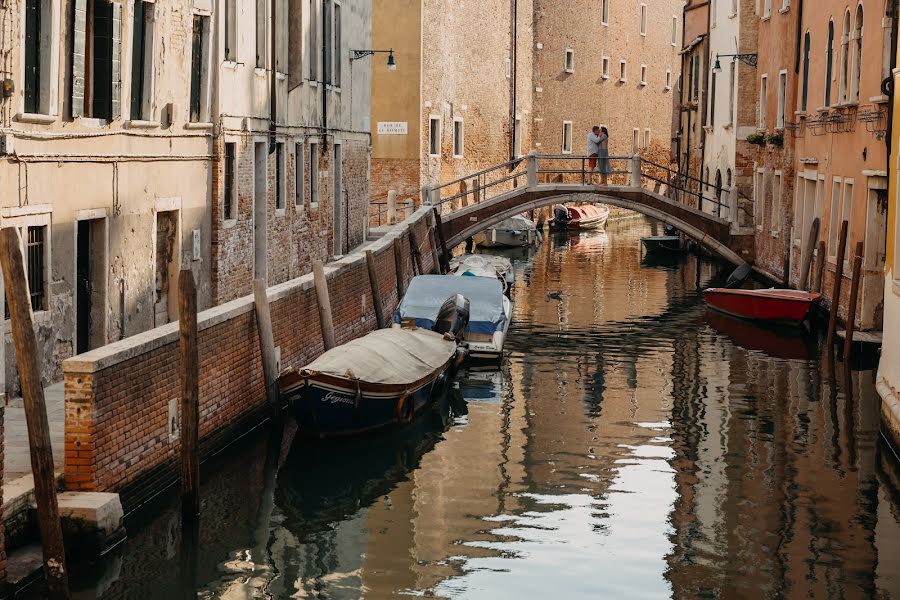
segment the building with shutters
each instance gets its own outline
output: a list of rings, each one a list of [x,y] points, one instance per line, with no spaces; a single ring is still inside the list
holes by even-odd
[[[63,359],[173,321],[177,311],[177,275],[182,268],[194,272],[200,310],[251,293],[254,276],[273,285],[309,272],[312,260],[342,254],[365,239],[368,209],[370,60],[351,63],[349,49],[371,47],[370,0],[304,0],[290,3],[266,0],[14,0],[1,6],[0,53],[6,92],[0,100],[0,227],[19,226],[23,237],[44,382],[59,380]],[[19,393],[7,320],[0,346],[0,392]]]

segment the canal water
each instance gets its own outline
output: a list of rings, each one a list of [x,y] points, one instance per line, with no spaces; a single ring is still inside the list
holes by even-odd
[[[454,391],[438,408],[401,434],[353,444],[310,444],[294,437],[294,427],[250,435],[204,466],[203,519],[196,540],[180,531],[176,489],[163,494],[129,521],[129,541],[72,583],[83,598],[448,598],[900,598],[900,499],[897,461],[881,438],[873,370],[851,371],[819,359],[817,337],[762,330],[707,312],[699,290],[726,277],[728,269],[692,256],[663,262],[643,256],[638,239],[660,228],[641,217],[613,221],[605,233],[551,235],[535,252],[516,254],[515,316],[507,344],[508,356],[498,370],[463,372]]]

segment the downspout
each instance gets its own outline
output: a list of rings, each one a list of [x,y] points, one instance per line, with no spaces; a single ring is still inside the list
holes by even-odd
[[[330,40],[326,40],[325,31],[325,20],[323,17],[321,34],[322,44],[321,48],[322,50],[322,93],[323,137],[322,150],[323,154],[328,148],[328,100],[327,87],[329,82],[325,82],[325,75],[328,71],[326,70],[327,48]],[[330,78],[333,79],[333,73],[328,73]],[[331,13],[327,16],[331,17]],[[330,3],[330,0],[325,1]]]
[[[898,0],[890,0],[887,11],[887,15],[891,22],[890,67],[888,77],[882,85],[882,87],[890,91],[889,98],[887,105],[887,127],[885,140],[887,148],[887,163],[888,167],[892,164],[892,148],[893,120],[894,108],[893,97],[896,92],[894,88],[894,70],[897,66],[898,32]],[[888,168],[889,185],[893,170]]]
[[[276,8],[277,3],[273,1],[271,4],[270,19],[271,23],[271,41],[270,39],[271,51],[270,88],[270,134],[269,155],[275,151],[276,145],[277,117],[277,79],[276,75],[277,55],[277,47],[276,43],[277,33]]]
[[[804,9],[804,0],[799,0],[797,25],[796,30],[795,59],[795,74],[799,75],[802,59],[801,55],[803,46],[802,41],[804,37],[802,28]]]
[[[511,7],[511,94],[510,119],[510,160],[513,161],[516,157],[515,147],[516,143],[516,121],[517,99],[517,0],[512,0]]]

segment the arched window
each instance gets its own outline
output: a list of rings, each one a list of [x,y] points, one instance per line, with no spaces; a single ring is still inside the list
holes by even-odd
[[[704,191],[708,190],[708,189],[710,185],[710,172],[708,167],[706,167],[704,173],[704,177],[703,181],[704,185]]]
[[[716,175],[716,191],[715,189],[716,196],[716,200],[721,206],[722,198],[722,191],[723,193],[722,182],[723,184],[721,170],[717,170]]]
[[[808,95],[810,62],[811,44],[810,32],[806,32],[804,42],[803,67],[802,98],[801,111],[806,112],[808,108]]]
[[[852,39],[853,60],[852,65],[851,88],[851,100],[855,102],[859,101],[860,91],[861,65],[862,59],[863,29],[863,8],[861,3],[857,8]]]
[[[732,170],[729,168],[727,171],[726,177],[727,189],[731,190],[730,189],[732,186]]]
[[[834,21],[830,19],[828,29],[828,39],[826,47],[826,61],[825,84],[824,106],[831,106],[831,97],[833,73],[834,30]]]
[[[847,102],[849,99],[849,88],[850,59],[849,52],[850,48],[851,20],[850,9],[845,12],[841,42],[840,84],[839,91],[839,98],[840,102]]]

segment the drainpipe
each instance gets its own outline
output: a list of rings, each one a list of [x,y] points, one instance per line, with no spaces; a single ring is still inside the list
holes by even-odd
[[[328,147],[328,96],[327,89],[328,83],[324,81],[326,72],[327,48],[329,40],[326,40],[325,31],[326,27],[324,18],[323,17],[321,34],[322,46],[322,71],[323,79],[321,87],[322,89],[322,112],[323,118],[322,120],[323,140],[321,152],[324,154]],[[333,73],[330,73],[331,78],[333,81]],[[332,30],[332,35],[335,33]],[[328,3],[330,0],[326,0]],[[328,16],[331,17],[330,13]]]
[[[277,55],[276,39],[277,35],[276,4],[273,0],[271,4],[270,18],[271,24],[271,38],[270,42],[271,48],[270,91],[270,135],[269,154],[275,153],[276,143],[277,119],[277,79],[276,75]]]
[[[517,0],[512,0],[511,5],[511,95],[510,118],[510,161],[515,160],[516,156],[515,147],[516,141],[515,137],[516,131],[517,89]]]

